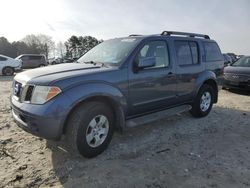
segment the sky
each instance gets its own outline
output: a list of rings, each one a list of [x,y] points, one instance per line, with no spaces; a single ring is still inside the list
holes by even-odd
[[[183,31],[207,34],[213,39],[217,41],[223,52],[234,52],[238,54],[250,55],[250,0],[152,0],[142,0],[138,1],[134,0],[0,0],[0,37],[4,35],[10,42],[21,40],[26,34],[46,34],[52,36],[55,42],[64,41],[73,35],[80,36],[90,35],[103,40],[118,37],[127,36],[130,34],[157,34],[165,30]]]

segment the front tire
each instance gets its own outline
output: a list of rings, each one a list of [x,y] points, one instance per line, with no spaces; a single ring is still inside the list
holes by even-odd
[[[200,89],[197,95],[190,111],[191,114],[195,117],[204,117],[208,115],[212,108],[214,100],[214,92],[215,92],[213,88],[209,85],[208,84],[204,84]]]
[[[69,119],[67,123],[66,136],[69,152],[79,152],[83,156],[87,158],[91,158],[96,156],[102,153],[108,146],[112,138],[114,130],[114,118],[112,110],[105,104],[101,102],[88,102],[77,107],[71,114]]]
[[[11,67],[5,67],[2,72],[4,74],[2,75],[8,76],[12,76],[14,73],[14,69]]]

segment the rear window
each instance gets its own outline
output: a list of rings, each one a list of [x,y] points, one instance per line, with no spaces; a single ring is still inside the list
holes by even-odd
[[[207,62],[212,61],[218,61],[223,60],[223,58],[220,50],[218,46],[215,42],[204,42],[205,55],[205,59]]]

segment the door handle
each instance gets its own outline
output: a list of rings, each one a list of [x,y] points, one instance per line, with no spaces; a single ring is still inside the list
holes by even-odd
[[[173,72],[169,72],[168,75],[173,75]]]

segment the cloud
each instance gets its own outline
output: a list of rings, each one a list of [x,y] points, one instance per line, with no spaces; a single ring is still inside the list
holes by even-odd
[[[101,39],[106,39],[128,35],[132,33],[141,34],[149,34],[160,33],[164,30],[174,30],[203,33],[209,35],[218,42],[224,52],[232,51],[241,54],[250,54],[250,31],[250,0],[223,0],[219,1],[215,0],[206,1],[194,0],[150,0],[136,1],[128,0],[124,1],[110,0],[55,0],[51,1],[47,0],[36,0],[37,4],[30,0],[23,0],[14,11],[13,16],[6,17],[7,12],[3,13],[0,12],[0,20],[1,26],[0,35],[4,35],[13,40],[21,39],[25,34],[36,33],[42,33],[51,35],[56,41],[65,40],[72,35],[91,35]],[[14,0],[3,1],[1,6],[5,4],[10,7]],[[17,27],[20,32],[15,32]],[[40,10],[45,13],[41,14]]]

